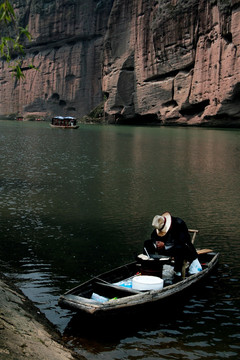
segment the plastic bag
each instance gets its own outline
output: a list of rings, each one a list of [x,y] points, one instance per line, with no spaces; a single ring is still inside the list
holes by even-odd
[[[198,259],[195,259],[190,265],[189,270],[189,274],[195,274],[201,271],[202,271],[202,267]]]
[[[170,265],[166,264],[163,265],[162,275],[162,279],[173,279],[174,275],[175,271],[174,273],[174,267]]]

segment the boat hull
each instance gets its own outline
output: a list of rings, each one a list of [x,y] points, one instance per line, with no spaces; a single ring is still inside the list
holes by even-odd
[[[77,129],[80,127],[78,125],[70,126],[63,126],[50,124],[51,128],[66,129]]]
[[[171,298],[183,294],[209,276],[211,272],[215,269],[218,263],[219,253],[212,253],[203,256],[209,261],[201,272],[191,275],[180,281],[167,286],[160,290],[136,291],[132,289],[119,289],[119,287],[112,284],[116,279],[120,279],[121,271],[126,270],[125,273],[129,273],[131,276],[138,268],[139,264],[135,262],[128,264],[98,276],[70,290],[59,298],[59,304],[61,307],[95,316],[99,316],[109,314],[114,314],[142,309],[144,307],[150,307],[161,302],[168,302]],[[98,285],[98,289],[105,288],[109,291],[110,289],[110,296],[115,294],[119,296],[112,296],[109,300],[102,303],[91,299],[90,294],[95,291],[96,285]],[[106,289],[104,293],[107,294]]]

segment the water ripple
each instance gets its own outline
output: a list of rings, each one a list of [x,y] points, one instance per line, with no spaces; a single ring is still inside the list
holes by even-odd
[[[143,242],[150,236],[152,216],[167,209],[173,214],[184,218],[189,226],[200,230],[195,246],[210,248],[221,253],[219,269],[204,286],[185,299],[182,309],[177,301],[174,316],[163,317],[165,310],[160,307],[158,313],[143,324],[124,324],[123,333],[116,323],[111,327],[109,337],[105,337],[101,330],[102,339],[91,333],[76,335],[69,338],[79,352],[88,359],[164,359],[214,360],[222,358],[234,360],[239,358],[240,290],[239,286],[240,270],[239,262],[240,250],[239,206],[240,200],[240,178],[239,131],[231,130],[99,126],[81,126],[77,132],[53,132],[47,124],[1,122],[0,143],[0,214],[1,222],[0,265],[8,275],[13,277],[21,288],[63,333],[72,318],[71,313],[62,311],[57,304],[58,296],[68,289],[96,274],[134,259],[134,254],[141,251]]]

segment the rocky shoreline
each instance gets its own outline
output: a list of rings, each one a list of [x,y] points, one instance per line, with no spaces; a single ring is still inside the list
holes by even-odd
[[[79,359],[84,360],[85,358],[77,354],[65,344],[61,341],[61,336],[55,328],[21,291],[14,286],[9,279],[0,274],[0,360],[20,360],[24,359],[45,360],[70,360]]]

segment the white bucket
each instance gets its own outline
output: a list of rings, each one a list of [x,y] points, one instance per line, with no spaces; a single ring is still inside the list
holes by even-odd
[[[163,287],[163,281],[160,277],[144,275],[138,275],[140,276],[135,276],[132,280],[132,288],[136,290],[161,290]]]

